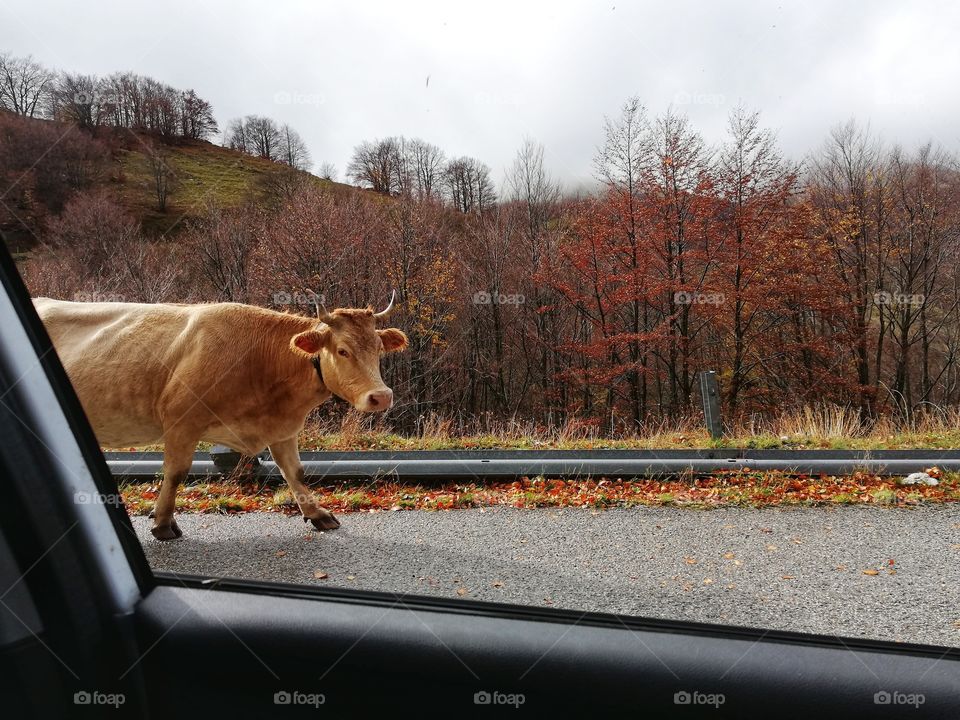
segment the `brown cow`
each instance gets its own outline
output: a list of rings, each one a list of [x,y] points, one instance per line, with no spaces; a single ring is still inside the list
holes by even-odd
[[[321,311],[316,319],[235,303],[183,305],[98,302],[86,303],[39,298],[33,300],[101,444],[111,447],[164,443],[164,478],[156,506],[152,534],[161,541],[182,537],[174,517],[176,489],[189,471],[198,441],[220,443],[251,456],[268,447],[303,514],[320,531],[340,527],[334,515],[321,507],[305,485],[296,441],[309,412],[334,394],[366,413],[390,409],[393,393],[382,381],[379,369],[380,354],[405,349],[407,337],[399,328],[376,329],[375,325],[393,306],[378,314],[370,308]]]

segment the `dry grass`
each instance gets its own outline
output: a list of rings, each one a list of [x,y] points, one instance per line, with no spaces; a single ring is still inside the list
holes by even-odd
[[[713,440],[703,426],[702,418],[694,416],[652,423],[636,431],[605,435],[594,425],[576,419],[550,426],[537,425],[531,421],[431,415],[421,418],[413,432],[401,434],[389,429],[389,418],[349,411],[337,420],[311,421],[300,435],[301,450],[431,450],[454,449],[672,449],[721,447],[759,449],[943,449],[960,448],[960,409],[933,409],[904,422],[886,416],[870,423],[862,422],[853,408],[833,405],[815,405],[785,412],[777,418],[747,417],[729,429],[720,441]]]
[[[960,447],[960,411],[933,409],[904,422],[886,417],[868,423],[862,420],[853,407],[820,404],[787,411],[777,418],[747,417],[730,429],[721,441],[713,440],[702,425],[702,419],[695,416],[652,423],[636,431],[603,435],[595,425],[576,420],[550,426],[537,425],[529,421],[430,415],[420,419],[414,432],[402,435],[383,428],[380,418],[349,411],[340,421],[315,422],[308,425],[300,439],[303,449],[351,450],[374,449],[411,450],[504,448],[509,449],[532,449],[545,448],[568,449],[623,448],[649,449],[731,447],[747,448],[838,449],[886,449],[929,448],[939,449]]]
[[[864,426],[856,410],[846,406],[821,404],[814,406],[807,406],[778,418],[777,426],[771,430],[787,436],[802,436],[823,439],[852,438],[863,434]]]

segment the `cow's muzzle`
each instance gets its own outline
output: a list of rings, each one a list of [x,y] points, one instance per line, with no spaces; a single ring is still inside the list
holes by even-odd
[[[393,403],[393,391],[387,387],[379,390],[369,392],[364,395],[361,402],[357,408],[366,412],[381,412],[389,409]]]

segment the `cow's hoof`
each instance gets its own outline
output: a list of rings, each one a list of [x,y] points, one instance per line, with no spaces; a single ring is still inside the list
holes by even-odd
[[[310,521],[318,531],[334,530],[340,527],[340,523],[333,514],[325,510],[321,510],[318,517],[314,518],[310,518],[304,517],[304,522]]]
[[[170,525],[156,526],[151,529],[151,533],[157,540],[162,541],[177,539],[182,537],[182,532],[177,525],[175,521],[171,521]]]

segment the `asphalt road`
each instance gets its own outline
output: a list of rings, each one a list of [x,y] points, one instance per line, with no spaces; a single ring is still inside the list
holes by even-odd
[[[309,530],[297,517],[266,513],[229,516],[182,514],[177,517],[185,538],[161,544],[149,536],[150,519],[136,516],[133,523],[154,569],[206,575],[337,586],[556,607],[960,647],[960,506],[933,505],[907,509],[851,507],[823,508],[685,510],[665,508],[596,511],[576,509],[521,510],[506,508],[436,512],[407,511],[340,515],[342,529],[324,534]]]

